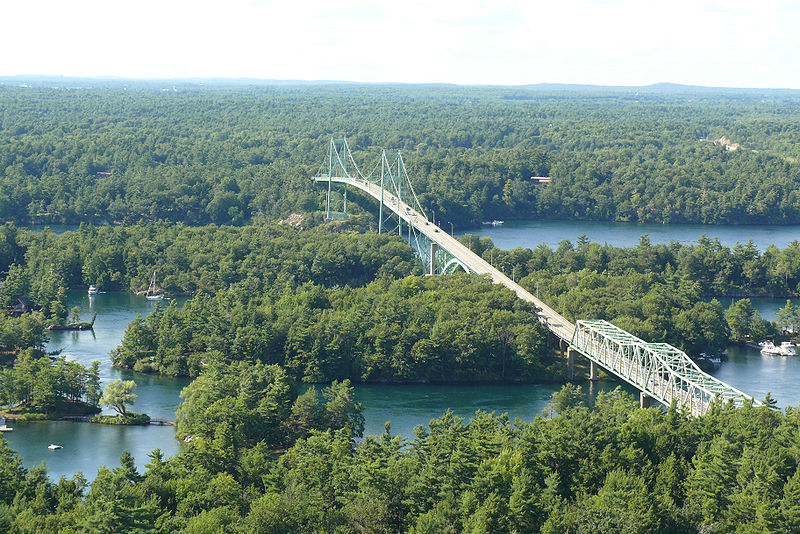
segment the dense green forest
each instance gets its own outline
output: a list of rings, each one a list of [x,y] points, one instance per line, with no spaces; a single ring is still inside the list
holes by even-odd
[[[554,397],[550,417],[524,423],[481,412],[467,422],[449,413],[416,429],[414,437],[393,436],[387,423],[386,432],[354,445],[353,423],[358,424],[358,407],[349,399],[347,386],[334,387],[323,406],[314,393],[292,403],[280,386],[278,369],[263,368],[245,387],[236,388],[237,378],[220,392],[187,393],[186,403],[211,395],[226,407],[212,435],[202,429],[179,455],[166,461],[158,450],[154,451],[144,473],[137,472],[131,455],[123,454],[119,467],[101,469],[90,485],[81,474],[51,482],[42,466],[24,469],[17,455],[0,439],[0,528],[12,532],[186,532],[209,533],[377,532],[439,533],[443,532],[648,533],[725,532],[797,532],[800,527],[800,472],[798,468],[800,410],[775,411],[768,398],[762,407],[716,406],[704,417],[688,418],[675,409],[639,409],[635,400],[619,390],[599,395],[590,406],[577,387],[567,387]],[[302,430],[305,415],[322,422],[329,430]],[[294,443],[285,453],[275,457],[270,445],[290,438]],[[215,399],[197,402],[200,408]]]
[[[66,290],[96,284],[105,289],[144,290],[152,273],[157,270],[161,287],[173,294],[202,295],[182,310],[173,307],[131,325],[130,335],[115,356],[119,365],[175,375],[198,375],[202,361],[223,353],[226,361],[248,360],[284,364],[297,380],[438,380],[444,376],[483,379],[558,379],[562,376],[548,362],[535,324],[527,329],[533,340],[517,344],[518,331],[530,318],[531,312],[501,289],[468,277],[426,279],[413,277],[423,271],[411,248],[396,236],[344,231],[341,222],[302,230],[285,225],[262,224],[239,227],[209,225],[201,227],[152,223],[120,227],[81,226],[78,230],[57,235],[47,231],[36,233],[9,226],[0,227],[0,241],[8,251],[0,300],[6,306],[23,295],[47,309],[65,309]],[[727,247],[705,237],[694,244],[652,245],[645,235],[637,247],[622,248],[592,243],[583,238],[552,248],[499,250],[488,240],[466,234],[461,241],[570,318],[605,318],[647,340],[669,342],[693,354],[721,350],[728,342],[776,337],[775,325],[760,318],[745,297],[727,311],[714,297],[769,295],[787,297],[797,295],[800,282],[800,245],[794,242],[782,250],[770,246],[762,253],[750,243]],[[31,337],[32,317],[25,323],[6,317],[0,330],[0,350],[14,350],[13,337]],[[504,358],[494,359],[501,348]]]
[[[719,352],[730,342],[774,338],[779,335],[776,325],[760,317],[747,298],[741,298],[726,309],[713,297],[796,296],[800,291],[800,243],[794,241],[783,250],[770,246],[762,253],[750,242],[727,247],[705,236],[693,244],[676,243],[654,245],[643,235],[637,247],[618,247],[589,242],[583,235],[574,244],[565,240],[554,250],[544,245],[534,249],[499,250],[489,239],[467,234],[460,240],[485,259],[492,262],[571,320],[590,318],[606,319],[643,339],[654,342],[668,342],[694,355],[707,351]]]
[[[526,380],[537,381],[564,379],[565,368],[546,345],[547,331],[536,319],[534,306],[517,298],[510,290],[478,277],[461,275],[450,277],[409,277],[394,281],[379,280],[361,288],[341,287],[327,290],[319,286],[304,285],[275,297],[253,297],[246,288],[217,293],[214,297],[197,296],[181,309],[175,305],[153,312],[145,319],[139,317],[129,325],[121,346],[111,354],[115,365],[144,371],[183,376],[199,376],[211,362],[250,361],[281,365],[293,378],[312,383],[336,380],[405,382],[412,381],[458,382]]]
[[[521,88],[332,85],[207,87],[183,85],[176,92],[140,83],[94,88],[0,86],[0,216],[24,224],[170,220],[190,224],[241,224],[261,215],[272,218],[321,209],[325,194],[308,179],[323,162],[330,137],[348,136],[358,163],[367,171],[377,163],[380,148],[401,149],[423,206],[462,227],[482,220],[543,217],[570,219],[719,223],[800,223],[800,94],[789,91],[663,91],[652,89],[561,91]],[[549,175],[553,183],[539,189],[528,178]],[[734,151],[712,142],[723,137],[741,146]]]
[[[545,91],[529,88],[471,88],[404,86],[182,86],[170,92],[146,83],[100,88],[0,87],[0,218],[16,224],[82,224],[60,235],[0,225],[0,402],[46,411],[65,400],[95,405],[101,402],[97,363],[88,369],[44,351],[46,325],[66,317],[66,291],[94,284],[105,290],[142,291],[155,271],[162,291],[193,296],[183,307],[171,304],[133,321],[112,357],[118,367],[194,378],[183,392],[175,427],[186,448],[171,460],[154,450],[143,474],[125,452],[118,467],[102,468],[90,485],[81,473],[53,482],[43,466],[26,469],[0,436],[0,532],[437,532],[800,532],[800,409],[777,410],[768,396],[762,406],[715,405],[704,417],[689,418],[676,407],[639,410],[634,399],[620,390],[586,398],[576,386],[564,386],[544,415],[528,423],[480,412],[466,422],[448,412],[407,436],[363,436],[364,421],[351,382],[564,380],[566,366],[553,350],[532,306],[501,287],[475,276],[425,277],[413,250],[397,236],[362,233],[375,224],[370,203],[353,196],[352,221],[324,224],[319,213],[325,193],[307,180],[322,162],[329,137],[347,135],[359,164],[369,170],[380,148],[402,149],[421,202],[441,219],[467,226],[491,218],[550,218],[722,223],[800,223],[800,95],[790,92]],[[694,354],[780,333],[743,298],[726,309],[713,297],[800,294],[800,244],[759,251],[750,243],[728,248],[706,237],[693,244],[652,245],[645,235],[637,248],[609,247],[579,239],[557,247],[500,251],[490,241],[467,235],[461,241],[570,318],[605,318],[649,341],[668,341]],[[304,213],[300,227],[270,223],[291,213]],[[17,316],[4,311],[22,297],[34,310]],[[551,176],[552,183],[538,188],[529,176]],[[712,143],[725,135],[738,149]]]

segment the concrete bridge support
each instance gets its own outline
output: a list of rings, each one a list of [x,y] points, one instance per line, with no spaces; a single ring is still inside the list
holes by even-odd
[[[567,348],[566,354],[568,370],[568,378],[571,382],[574,378],[574,374],[575,352],[571,348]]]
[[[439,249],[439,245],[435,242],[431,242],[430,247],[430,255],[429,272],[428,274],[432,276],[436,274],[436,254]]]
[[[590,360],[590,374],[589,379],[590,381],[594,381],[598,380],[598,368],[597,364],[593,361]]]
[[[640,398],[640,408],[642,409],[647,408],[653,405],[655,401],[655,399],[644,392],[640,392],[639,396]]]

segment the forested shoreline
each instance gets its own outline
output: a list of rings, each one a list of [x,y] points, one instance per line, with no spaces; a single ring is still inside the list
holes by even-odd
[[[372,205],[352,194],[350,220],[326,223],[320,213],[326,192],[310,183],[331,136],[348,135],[356,159],[368,171],[379,148],[401,149],[423,206],[461,227],[489,219],[555,218],[680,223],[800,223],[800,94],[790,91],[537,90],[530,88],[418,86],[300,85],[159,88],[149,82],[98,88],[0,86],[0,218],[0,294],[0,402],[24,410],[53,411],[62,402],[113,406],[124,420],[135,383],[114,381],[101,396],[97,361],[87,368],[45,351],[47,324],[64,322],[69,289],[142,292],[155,272],[161,292],[192,297],[183,305],[167,304],[129,324],[121,344],[111,355],[114,365],[138,371],[191,377],[176,413],[176,435],[184,450],[169,460],[156,448],[142,473],[126,451],[117,467],[102,467],[90,484],[82,473],[53,482],[42,465],[28,469],[0,436],[0,532],[292,533],[297,532],[522,532],[567,533],[800,532],[800,408],[778,409],[769,394],[759,406],[714,403],[706,415],[692,418],[678,406],[643,409],[621,389],[592,396],[567,383],[542,415],[527,423],[480,411],[466,422],[448,411],[406,436],[393,436],[389,421],[382,436],[364,436],[363,408],[354,397],[354,383],[566,381],[566,362],[550,343],[533,306],[488,279],[464,274],[428,277],[413,250],[399,235],[376,235]],[[669,342],[693,356],[738,343],[782,336],[781,328],[800,328],[800,307],[787,304],[778,323],[765,321],[744,297],[725,309],[717,297],[767,295],[791,298],[800,294],[800,243],[760,251],[749,242],[728,248],[705,236],[693,244],[652,245],[646,235],[635,248],[601,245],[585,239],[532,249],[498,250],[490,240],[466,234],[461,241],[571,320],[602,317],[650,342]],[[75,232],[32,232],[18,224],[79,224]],[[549,176],[551,183],[537,186],[530,176]],[[294,213],[291,224],[275,223]]]
[[[563,370],[551,358],[545,334],[527,306],[502,288],[472,277],[425,278],[412,249],[397,236],[354,232],[340,222],[303,229],[277,224],[192,227],[162,223],[140,224],[124,227],[85,226],[59,235],[46,231],[37,233],[7,225],[0,229],[0,243],[7,252],[0,301],[6,307],[21,295],[42,307],[36,318],[66,309],[66,290],[95,284],[105,290],[143,291],[152,273],[158,271],[161,288],[171,294],[196,295],[185,307],[165,306],[148,318],[135,320],[113,357],[116,366],[177,376],[198,376],[208,362],[245,360],[285,366],[296,380],[314,383],[335,380],[421,382],[532,380],[563,380]],[[739,300],[726,309],[714,298],[766,294],[792,298],[800,287],[800,245],[796,241],[782,250],[770,246],[762,253],[749,243],[728,247],[706,237],[693,244],[652,245],[645,235],[637,247],[621,248],[589,242],[585,237],[550,248],[499,250],[489,240],[466,234],[460,240],[571,319],[604,318],[646,340],[671,343],[693,355],[720,352],[728,343],[780,337],[776,325],[759,317],[747,298]],[[30,324],[6,318],[7,337],[31,338]],[[0,350],[14,350],[13,344],[0,336]],[[777,325],[794,329],[799,318]]]
[[[202,411],[195,415],[197,434],[182,453],[166,461],[157,448],[142,473],[137,470],[129,453],[122,454],[119,467],[102,467],[91,484],[80,474],[54,482],[47,478],[45,467],[23,468],[17,454],[0,437],[0,525],[10,532],[186,532],[274,533],[307,532],[541,532],[545,533],[592,532],[672,533],[737,531],[783,533],[798,530],[800,483],[797,454],[800,419],[798,409],[775,410],[769,397],[761,407],[718,405],[702,417],[688,418],[675,407],[639,409],[636,400],[619,390],[601,394],[590,403],[577,387],[566,387],[554,396],[549,415],[526,423],[479,411],[467,422],[448,413],[417,428],[413,437],[393,436],[388,422],[384,433],[355,444],[359,408],[350,401],[347,387],[334,385],[321,406],[314,394],[295,398],[285,394],[277,368],[263,370],[236,393],[237,377],[222,390],[226,416],[204,423]],[[290,436],[293,445],[277,457],[270,448]],[[314,421],[327,431],[304,426]]]
[[[462,228],[485,220],[547,218],[675,223],[766,224],[800,224],[800,163],[799,94],[795,92],[723,91],[596,90],[568,91],[515,88],[329,85],[275,86],[181,86],[180,90],[165,92],[147,83],[93,88],[0,86],[0,212],[5,220],[23,224],[130,223],[163,220],[192,224],[245,224],[259,217],[276,218],[320,209],[325,194],[308,179],[323,162],[330,137],[348,136],[358,164],[368,173],[378,160],[379,149],[402,150],[422,206]],[[540,188],[529,177],[551,176],[551,183]]]

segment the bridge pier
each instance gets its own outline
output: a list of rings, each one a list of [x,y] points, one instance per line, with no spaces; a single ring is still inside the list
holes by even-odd
[[[597,364],[593,361],[590,360],[590,374],[589,379],[590,381],[594,381],[598,380],[598,368]]]
[[[571,382],[574,378],[574,374],[575,352],[571,348],[567,348],[566,354],[568,370],[568,378]]]
[[[430,252],[429,275],[434,276],[436,273],[436,254],[440,246],[434,242],[430,242]]]
[[[648,408],[655,403],[655,399],[649,395],[644,392],[640,392],[639,396],[640,398],[640,409]]]

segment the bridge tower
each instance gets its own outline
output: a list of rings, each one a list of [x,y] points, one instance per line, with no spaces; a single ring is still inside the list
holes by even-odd
[[[341,201],[342,211],[333,211],[331,208],[332,203],[339,199],[332,198],[340,195],[334,189],[334,178],[346,178],[350,177],[349,169],[357,170],[351,154],[349,146],[345,138],[339,139],[332,138],[330,142],[327,159],[318,172],[318,176],[327,176],[326,213],[326,220],[343,219],[347,219],[347,183],[342,183]]]
[[[434,229],[416,195],[400,151],[389,153],[382,151],[380,160],[367,176],[360,171],[353,157],[346,139],[332,139],[329,144],[327,156],[316,175],[312,179],[327,186],[326,203],[326,220],[347,218],[347,187],[348,183],[357,190],[367,190],[379,201],[378,233],[397,232],[401,238],[405,237],[419,255],[426,272],[437,274],[451,273],[458,269],[469,271],[466,266],[445,248],[430,246],[433,242],[419,229],[420,224]],[[332,209],[341,198],[342,212],[337,212]],[[338,183],[343,186],[341,196],[334,190]],[[436,232],[442,231],[437,227]]]
[[[380,179],[381,197],[379,205],[379,215],[378,234],[383,233],[384,226],[393,218],[391,209],[388,217],[384,220],[383,208],[387,191],[393,194],[399,203],[407,202],[412,205],[424,216],[424,211],[417,200],[406,171],[401,152],[389,154],[383,151],[381,157],[381,172]],[[403,218],[398,214],[396,227],[399,236],[403,235]],[[410,203],[408,198],[404,199],[404,181],[406,185],[406,196],[414,198]],[[409,243],[411,243],[412,228],[408,224]]]

